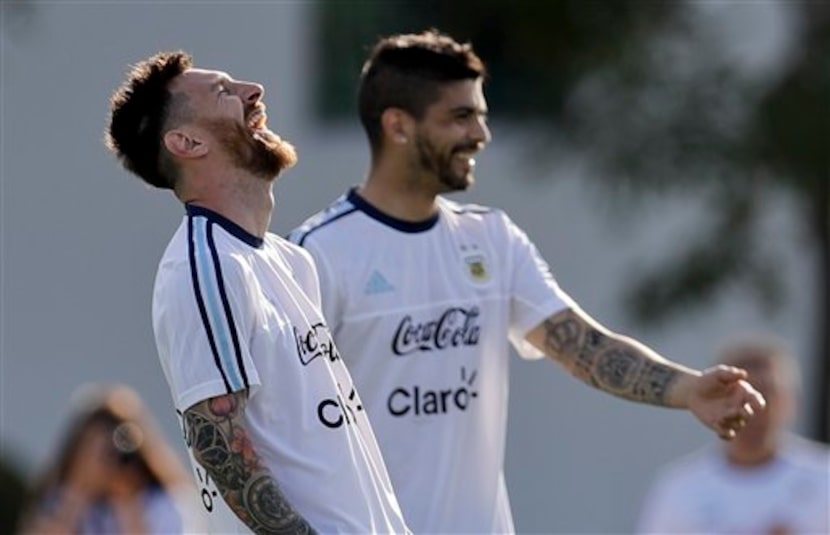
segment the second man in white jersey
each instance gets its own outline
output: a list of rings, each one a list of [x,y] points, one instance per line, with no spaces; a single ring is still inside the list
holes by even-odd
[[[441,194],[467,189],[473,183],[474,155],[490,141],[483,90],[484,66],[470,46],[433,31],[412,35],[397,35],[381,39],[372,50],[361,74],[358,96],[360,118],[369,138],[372,161],[366,180],[292,233],[291,239],[311,251],[318,265],[324,312],[337,344],[361,392],[407,522],[415,533],[506,533],[514,530],[503,470],[507,414],[509,340],[526,358],[548,357],[591,386],[628,400],[690,410],[706,425],[725,438],[730,438],[764,401],[746,381],[743,370],[723,366],[700,372],[667,360],[641,344],[609,331],[580,310],[558,287],[546,264],[526,235],[502,211],[448,202]]]

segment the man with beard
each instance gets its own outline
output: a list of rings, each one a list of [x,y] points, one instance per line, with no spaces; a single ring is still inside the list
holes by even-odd
[[[441,194],[467,189],[473,182],[474,156],[491,138],[486,123],[487,106],[482,89],[485,67],[470,47],[436,31],[412,35],[396,35],[379,40],[364,65],[358,91],[359,113],[371,147],[371,166],[366,180],[291,234],[291,239],[311,251],[320,272],[324,312],[338,345],[361,391],[407,522],[415,533],[508,533],[514,530],[503,470],[507,414],[509,339],[525,358],[548,356],[587,384],[622,398],[654,405],[687,409],[726,440],[730,438],[764,402],[746,381],[743,370],[723,366],[700,372],[667,360],[637,342],[609,331],[580,310],[559,287],[528,236],[500,210],[454,203]]]
[[[126,168],[154,187],[171,189],[187,211],[160,261],[153,296],[153,325],[162,367],[171,390],[213,532],[302,533],[327,532],[368,533],[401,533],[407,530],[365,412],[321,315],[319,287],[313,261],[306,251],[268,232],[274,201],[272,185],[280,171],[296,163],[295,149],[267,128],[262,85],[235,80],[223,72],[193,68],[191,56],[181,52],[164,52],[138,63],[112,98],[107,144]]]

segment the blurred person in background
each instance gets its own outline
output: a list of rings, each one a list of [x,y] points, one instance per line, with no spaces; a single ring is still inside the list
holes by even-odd
[[[797,361],[782,342],[771,338],[759,336],[734,341],[726,345],[717,362],[747,369],[751,383],[766,397],[767,408],[752,419],[735,439],[724,444],[713,444],[662,469],[650,490],[641,511],[639,532],[645,534],[685,533],[792,534],[830,534],[830,455],[826,446],[796,436],[788,431],[797,413],[800,381]]]
[[[509,341],[527,359],[547,357],[590,386],[627,400],[687,410],[725,439],[730,439],[764,402],[738,368],[722,366],[701,372],[670,361],[637,341],[612,332],[587,315],[560,289],[547,265],[527,235],[502,210],[453,202],[442,194],[469,189],[474,180],[475,156],[490,140],[483,86],[486,68],[472,48],[436,31],[385,37],[373,47],[360,76],[357,106],[371,149],[371,165],[366,179],[291,234],[290,238],[313,253],[320,273],[323,309],[337,345],[361,392],[407,521],[415,533],[507,533],[515,531],[503,471],[507,424]]]
[[[197,526],[196,510],[183,498],[193,494],[193,485],[183,465],[163,438],[137,393],[131,387],[95,385],[79,392],[79,405],[49,466],[33,486],[21,524],[21,532],[28,534],[71,533],[94,534],[140,534],[183,533]]]

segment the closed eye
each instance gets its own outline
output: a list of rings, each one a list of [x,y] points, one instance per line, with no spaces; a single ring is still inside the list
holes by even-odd
[[[486,123],[488,116],[486,111],[485,111],[467,107],[455,109],[453,115],[454,119],[461,122],[469,120],[478,119]]]

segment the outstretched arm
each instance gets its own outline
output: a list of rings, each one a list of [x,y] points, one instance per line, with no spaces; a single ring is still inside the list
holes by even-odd
[[[699,372],[666,359],[637,341],[611,332],[579,309],[566,309],[549,317],[527,335],[527,340],[564,367],[574,376],[593,387],[625,399],[659,406],[689,409],[703,424],[717,432],[721,438],[731,439],[753,414],[764,407],[764,399],[745,380],[746,372],[735,367],[719,366]]]
[[[184,422],[195,459],[208,473],[215,483],[225,501],[238,517],[255,533],[294,534],[312,534],[316,532],[288,501],[274,478],[262,461],[253,446],[244,418],[244,412],[247,402],[247,391],[241,391],[208,399],[193,406],[184,412]]]

